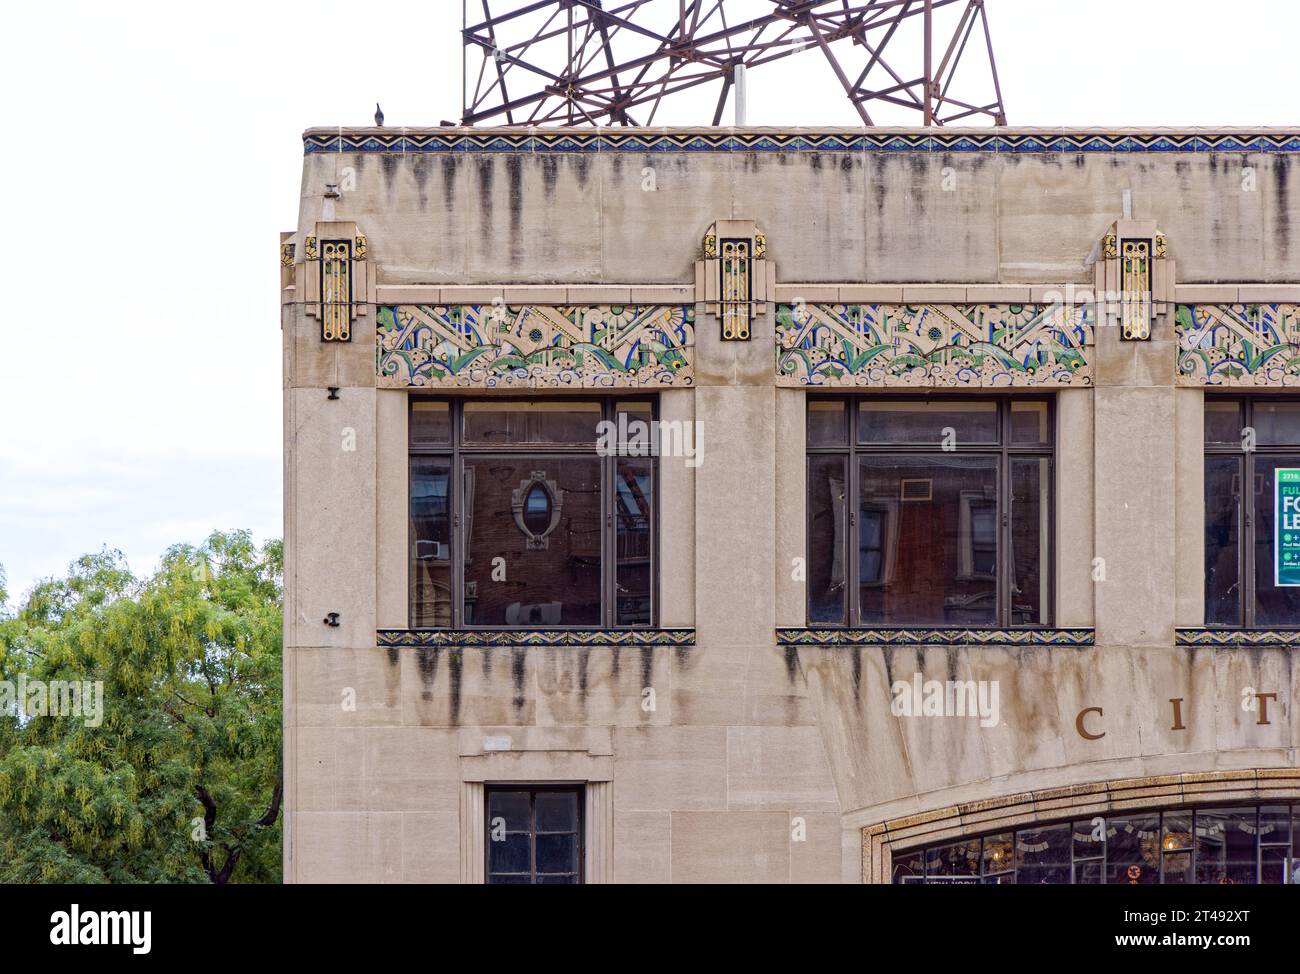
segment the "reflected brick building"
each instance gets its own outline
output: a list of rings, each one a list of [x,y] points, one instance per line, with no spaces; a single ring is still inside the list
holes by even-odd
[[[1288,471],[1300,469],[1300,136],[1284,131],[438,129],[309,130],[299,226],[282,237],[286,444],[286,876],[295,881],[544,882],[1283,882],[1300,854],[1299,674],[1300,536],[1285,525]],[[658,456],[609,434],[633,421],[662,424]]]

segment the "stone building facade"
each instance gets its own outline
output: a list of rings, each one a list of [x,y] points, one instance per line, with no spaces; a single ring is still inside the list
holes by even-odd
[[[376,128],[307,131],[298,227],[281,236],[285,417],[285,874],[288,881],[881,882],[1281,882],[1300,855],[1300,666],[1300,589],[1290,586],[1285,472],[1300,465],[1300,131],[1177,131]],[[659,455],[640,448],[653,419]]]

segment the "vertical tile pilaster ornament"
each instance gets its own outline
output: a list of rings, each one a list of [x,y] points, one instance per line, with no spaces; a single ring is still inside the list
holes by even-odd
[[[703,295],[704,311],[718,317],[722,341],[748,341],[752,334],[751,324],[755,317],[766,313],[767,304],[771,297],[769,279],[772,271],[766,259],[766,239],[751,220],[726,220],[715,223],[704,236],[702,250],[702,259],[697,262],[697,291]]]
[[[1150,338],[1151,316],[1151,259],[1152,241],[1147,239],[1137,240],[1126,239],[1122,243],[1120,277],[1120,317],[1121,337],[1127,340],[1146,340]]]
[[[343,240],[326,240],[321,245],[320,274],[321,316],[322,340],[326,342],[346,342],[351,340],[351,323],[352,307],[351,282],[352,242]]]
[[[721,318],[722,338],[727,341],[746,340],[750,339],[751,293],[750,279],[751,271],[751,241],[747,239],[723,239],[721,246],[720,268]]]
[[[1096,297],[1101,313],[1098,317],[1098,324],[1119,327],[1121,340],[1145,341],[1151,338],[1153,324],[1159,316],[1166,314],[1174,301],[1174,261],[1169,259],[1166,238],[1150,221],[1121,220],[1114,223],[1102,239],[1100,253],[1095,269]]]
[[[297,268],[300,298],[308,316],[320,319],[320,340],[324,342],[351,342],[354,323],[358,316],[368,316],[375,291],[375,268],[368,260],[368,240],[354,222],[348,221],[316,222],[313,234],[303,236],[303,264]]]

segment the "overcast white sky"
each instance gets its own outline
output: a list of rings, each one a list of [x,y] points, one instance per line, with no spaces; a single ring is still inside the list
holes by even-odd
[[[5,92],[0,130],[0,281],[7,299],[0,329],[0,555],[13,597],[103,544],[123,550],[138,574],[150,570],[167,544],[199,541],[213,529],[251,528],[260,539],[281,535],[281,424],[277,232],[295,227],[303,129],[312,125],[369,124],[378,99],[391,126],[432,124],[460,116],[459,1],[342,3],[321,0],[311,4],[10,3],[0,39],[0,91]],[[1300,120],[1295,43],[1300,34],[1300,6],[1289,0],[1072,0],[987,0],[1004,93],[1012,125],[1296,125]],[[749,76],[750,124],[857,124],[818,52],[810,51]],[[657,121],[711,121],[711,97],[695,114]]]

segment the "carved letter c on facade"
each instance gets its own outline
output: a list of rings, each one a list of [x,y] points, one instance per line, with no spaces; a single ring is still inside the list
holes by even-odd
[[[1104,716],[1103,708],[1099,707],[1088,707],[1080,711],[1076,718],[1076,729],[1079,735],[1086,740],[1097,740],[1105,736],[1105,731],[1096,734],[1092,734],[1087,731],[1085,724],[1085,718],[1087,714],[1096,712],[1099,717]]]

